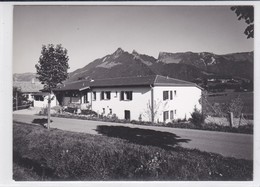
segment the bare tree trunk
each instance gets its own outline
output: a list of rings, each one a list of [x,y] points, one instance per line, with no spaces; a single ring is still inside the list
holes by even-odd
[[[233,112],[231,112],[229,113],[230,123],[230,127],[233,127],[234,123],[233,125],[234,122],[233,121]]]
[[[16,90],[16,110],[18,110],[18,92]]]
[[[48,98],[48,108],[47,112],[48,114],[48,118],[47,129],[50,129],[50,114],[51,100],[51,93],[49,93]]]

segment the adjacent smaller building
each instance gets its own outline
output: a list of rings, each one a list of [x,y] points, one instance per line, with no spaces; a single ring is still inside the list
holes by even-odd
[[[13,84],[13,86],[19,88],[23,94],[23,95],[27,97],[28,101],[31,101],[33,106],[36,107],[44,108],[47,107],[48,103],[48,93],[44,92],[41,92],[42,88],[43,90],[43,86],[40,82],[36,82],[33,80],[30,82],[14,81]],[[51,102],[51,107],[56,106],[57,104],[56,96],[53,94],[50,96],[54,99]]]
[[[202,90],[200,87],[193,83],[168,77],[157,75],[153,75],[151,76],[125,77],[90,80],[84,80],[61,84],[54,90],[58,103],[63,106],[76,105],[82,109],[89,109],[94,111],[103,116],[111,116],[116,115],[119,119],[148,121],[157,122],[169,122],[178,119],[189,119],[195,107],[201,111],[201,106],[200,102]]]

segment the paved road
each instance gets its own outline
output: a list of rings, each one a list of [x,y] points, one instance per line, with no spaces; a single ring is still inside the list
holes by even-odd
[[[81,132],[92,134],[99,134],[97,130],[97,126],[109,126],[126,127],[142,129],[146,129],[153,130],[157,132],[167,132],[172,134],[176,136],[178,140],[183,140],[187,139],[189,141],[179,141],[179,145],[186,148],[194,148],[198,149],[202,151],[210,152],[222,154],[223,156],[227,156],[231,157],[248,159],[253,160],[253,135],[244,134],[228,133],[208,131],[185,129],[169,128],[165,127],[143,126],[139,125],[104,122],[86,120],[70,119],[52,117],[53,122],[51,123],[51,127],[60,129],[68,131]],[[13,120],[18,121],[29,123],[32,123],[33,120],[39,118],[44,118],[41,116],[31,115],[17,114],[13,114]]]

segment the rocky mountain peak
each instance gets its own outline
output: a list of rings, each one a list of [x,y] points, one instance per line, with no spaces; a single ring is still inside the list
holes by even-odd
[[[113,54],[119,55],[120,54],[124,52],[124,50],[123,49],[119,47]]]
[[[132,53],[134,55],[139,55],[139,53],[135,50],[133,50]]]
[[[115,59],[119,57],[119,56],[125,52],[122,48],[119,47],[112,55],[112,58]]]

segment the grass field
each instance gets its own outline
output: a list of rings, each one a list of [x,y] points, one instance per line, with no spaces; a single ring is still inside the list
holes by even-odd
[[[189,180],[196,181],[200,180],[207,181],[240,181],[253,179],[253,161],[241,159],[229,158],[216,154],[204,152],[194,149],[186,149],[179,147],[177,140],[173,135],[170,146],[168,141],[161,142],[147,139],[145,140],[157,142],[153,144],[148,144],[144,142],[137,141],[133,143],[123,139],[106,136],[99,136],[81,133],[69,132],[56,129],[48,130],[40,126],[24,124],[14,122],[13,129],[13,160],[14,158],[13,176],[14,180],[19,181],[50,180],[54,181],[65,180],[76,181],[107,180],[163,180],[172,181]],[[105,132],[108,129],[99,129]]]
[[[218,93],[210,94],[209,93],[208,100],[211,104],[218,103],[230,103],[231,101],[239,96],[242,100],[244,103],[243,113],[253,115],[253,108],[254,98],[253,100],[254,95],[253,92],[225,92],[223,93]]]

